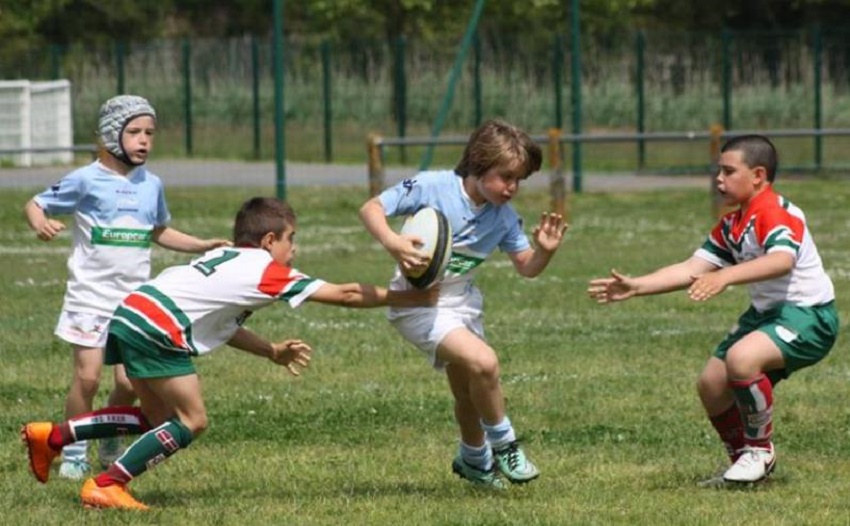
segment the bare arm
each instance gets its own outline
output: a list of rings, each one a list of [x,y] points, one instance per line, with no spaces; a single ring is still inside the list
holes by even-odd
[[[715,272],[705,273],[698,273],[693,275],[694,280],[688,291],[690,298],[696,301],[704,301],[724,291],[728,286],[736,284],[743,284],[762,281],[782,276],[790,272],[793,268],[795,260],[791,254],[786,252],[774,252],[745,262],[723,268]]]
[[[228,341],[228,345],[240,350],[259,356],[265,357],[278,364],[285,366],[292,375],[299,376],[300,372],[298,367],[304,368],[308,366],[311,358],[312,348],[301,340],[286,340],[276,343],[270,342],[250,331],[240,327],[232,338]]]
[[[199,253],[219,247],[224,246],[233,246],[229,240],[217,238],[207,239],[201,239],[182,232],[173,228],[165,226],[161,226],[154,229],[153,234],[153,241],[165,248],[176,251],[194,253]]]
[[[547,266],[552,257],[560,245],[569,226],[563,223],[562,215],[542,213],[540,223],[534,228],[533,237],[535,246],[521,252],[510,253],[509,257],[518,273],[523,276],[531,278],[540,274]]]
[[[402,236],[395,232],[388,224],[384,210],[378,198],[374,197],[366,202],[359,211],[360,218],[368,232],[381,244],[400,265],[405,272],[412,270],[424,269],[428,262],[428,257],[415,247],[422,244],[422,240],[414,236],[408,237]]]
[[[630,277],[613,270],[610,277],[594,279],[590,281],[587,291],[589,295],[599,303],[605,303],[624,300],[637,296],[660,294],[687,288],[694,282],[695,276],[710,273],[718,269],[714,265],[703,259],[693,256],[688,259],[678,263],[661,268],[651,273],[637,277]]]
[[[402,307],[433,306],[437,302],[439,291],[438,287],[421,290],[393,291],[373,285],[358,283],[335,284],[325,283],[307,299],[309,301],[352,308],[369,308],[385,306]]]
[[[25,206],[24,212],[29,226],[36,234],[38,238],[44,241],[49,241],[55,237],[58,233],[65,229],[64,223],[54,219],[48,218],[43,210],[33,198]]]

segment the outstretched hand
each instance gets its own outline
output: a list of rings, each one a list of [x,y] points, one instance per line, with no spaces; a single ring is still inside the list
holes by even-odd
[[[307,367],[311,359],[312,350],[310,346],[301,340],[285,340],[284,342],[272,343],[272,352],[269,357],[273,362],[286,367],[290,374],[294,376],[299,376],[300,372],[299,367],[303,369]]]
[[[542,250],[549,252],[555,251],[561,243],[566,232],[569,228],[568,224],[564,223],[562,215],[554,213],[549,213],[543,212],[540,221],[533,231],[533,238],[537,246]]]
[[[589,283],[587,291],[588,295],[598,303],[603,304],[613,302],[626,300],[632,297],[636,294],[636,287],[633,279],[612,269],[611,272],[611,277],[592,279]]]

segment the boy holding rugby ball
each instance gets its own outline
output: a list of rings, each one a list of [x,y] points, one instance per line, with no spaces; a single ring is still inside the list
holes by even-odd
[[[407,340],[422,351],[435,369],[445,372],[455,403],[454,411],[460,434],[459,450],[452,464],[453,472],[474,484],[501,489],[505,487],[499,473],[513,483],[525,483],[538,477],[539,472],[518,444],[513,426],[506,413],[498,356],[484,337],[481,291],[472,282],[478,267],[497,249],[506,253],[520,276],[535,277],[543,271],[560,245],[567,227],[560,215],[545,213],[533,231],[533,247],[523,230],[521,219],[510,203],[524,180],[541,167],[541,150],[525,132],[503,121],[491,120],[481,125],[470,137],[460,161],[454,170],[422,172],[388,189],[362,206],[360,216],[366,228],[398,262],[399,267],[389,286],[390,290],[407,290],[413,287],[403,274],[415,274],[429,263],[427,256],[417,249],[418,239],[396,233],[388,224],[387,217],[412,214],[425,207],[436,208],[447,218],[453,235],[451,258],[445,273],[439,281],[440,293],[437,307],[391,307],[388,316],[391,323]]]

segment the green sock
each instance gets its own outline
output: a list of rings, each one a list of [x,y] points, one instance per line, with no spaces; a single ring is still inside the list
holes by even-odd
[[[125,484],[135,477],[154,467],[181,449],[189,446],[193,438],[192,432],[176,417],[145,433],[132,444],[128,448],[121,457],[117,459],[103,475],[109,482]]]

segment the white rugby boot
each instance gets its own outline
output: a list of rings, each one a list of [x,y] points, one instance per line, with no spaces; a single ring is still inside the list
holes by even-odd
[[[757,482],[766,478],[771,474],[775,467],[776,461],[776,457],[773,444],[771,443],[766,447],[760,447],[746,446],[741,450],[741,454],[737,461],[724,473],[723,479],[728,482]]]

